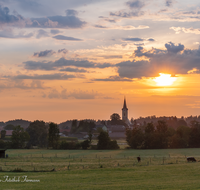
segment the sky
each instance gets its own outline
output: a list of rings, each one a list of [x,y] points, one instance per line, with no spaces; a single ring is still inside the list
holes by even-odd
[[[200,115],[200,32],[200,1],[194,0],[100,0],[0,0],[0,121],[18,119],[51,121],[59,123],[67,120],[78,119],[109,119],[111,114],[116,113],[121,114],[124,96],[126,97],[129,119],[154,115],[159,116],[192,116]]]

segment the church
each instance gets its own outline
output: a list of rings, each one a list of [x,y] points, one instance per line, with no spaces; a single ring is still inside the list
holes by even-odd
[[[130,128],[131,124],[131,123],[129,119],[128,118],[128,110],[126,102],[126,98],[124,98],[124,102],[122,110],[122,119]]]

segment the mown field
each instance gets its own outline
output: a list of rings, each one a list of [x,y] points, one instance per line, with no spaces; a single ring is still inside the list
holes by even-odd
[[[33,150],[7,150],[8,158],[6,159],[0,159],[0,181],[0,189],[23,189],[21,190],[30,189],[200,189],[200,162],[192,163],[187,163],[186,158],[188,156],[193,156],[198,160],[200,160],[200,149],[174,149],[152,150],[104,150],[100,151],[94,150],[46,150],[37,149]],[[2,182],[5,181],[4,176],[9,176],[10,179],[19,179],[19,182]],[[24,178],[23,176],[27,176],[27,179],[34,180],[40,180],[40,182],[23,182]],[[141,156],[141,163],[138,163],[136,157]],[[21,172],[14,172],[16,170]]]

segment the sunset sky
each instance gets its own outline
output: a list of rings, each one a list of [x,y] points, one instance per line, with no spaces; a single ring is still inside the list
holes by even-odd
[[[109,119],[112,113],[121,113],[124,97],[126,97],[129,114],[129,119],[154,115],[159,116],[180,116],[200,115],[200,8],[200,0],[100,0],[0,0],[0,83],[0,121],[6,121],[11,119],[42,120],[47,122],[51,121],[59,123],[70,119]]]

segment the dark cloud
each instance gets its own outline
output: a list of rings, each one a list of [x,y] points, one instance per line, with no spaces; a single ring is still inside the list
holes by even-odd
[[[145,41],[145,40],[146,39],[139,38],[124,38],[121,40],[126,41],[140,42]],[[154,39],[150,38],[148,40],[147,38],[146,40],[151,42],[156,41]]]
[[[164,45],[168,49],[166,50],[161,50],[153,48],[149,51],[145,51],[143,47],[137,47],[137,49],[134,53],[136,57],[140,57],[144,56],[150,60],[148,61],[144,60],[140,61],[134,61],[136,60],[123,62],[116,64],[118,68],[118,73],[120,77],[133,78],[151,77],[155,77],[159,73],[169,73],[173,75],[180,74],[188,74],[188,72],[194,70],[192,69],[196,69],[192,73],[199,73],[200,69],[200,49],[194,50],[187,50],[189,49],[184,50],[184,45],[180,44],[176,45],[171,42]]]
[[[133,1],[128,1],[126,4],[130,7],[128,8],[134,9],[132,8],[137,9],[142,9],[140,8],[144,7],[145,4],[143,4],[145,3],[139,0],[131,0]]]
[[[166,0],[166,6],[171,7],[173,3],[173,0]]]
[[[108,27],[100,25],[96,25],[93,27],[100,28],[106,28]]]
[[[36,37],[36,38],[40,39],[38,38],[47,37],[49,36],[48,32],[45,31],[45,30],[39,29],[41,30],[38,30]]]
[[[32,21],[29,25],[27,22],[27,27],[47,28],[81,28],[87,23],[83,21],[82,21],[77,17],[75,15],[76,10],[66,10],[66,16],[58,16],[60,15],[47,17],[37,18],[32,18],[31,21]]]
[[[72,9],[69,9],[65,11],[67,16],[75,16],[79,13],[77,11]]]
[[[44,57],[49,56],[55,54],[55,51],[51,50],[44,50],[46,51],[42,51],[34,53],[33,57]]]
[[[61,69],[60,70],[60,71],[73,72],[80,73],[84,73],[89,72],[87,70],[83,69],[74,68],[68,67],[69,68]]]
[[[10,78],[15,80],[20,79],[25,79],[40,80],[66,80],[74,78],[76,78],[76,76],[74,75],[70,75],[59,73],[54,73],[56,74],[36,75],[38,74],[34,75],[18,75],[13,77],[9,76],[3,76],[6,78]]]
[[[140,38],[123,38],[124,41],[134,41],[135,42],[140,41],[144,41],[144,39]]]
[[[148,41],[154,42],[155,40],[153,38],[149,38]]]
[[[184,50],[184,45],[179,44],[178,46],[174,45],[172,42],[168,42],[170,43],[165,44],[165,48],[166,47],[168,52],[171,53],[177,53],[183,50]]]
[[[20,15],[16,13],[16,15],[10,15],[9,13],[10,11],[8,7],[4,7],[0,6],[0,24],[11,24],[19,22],[21,20],[23,20],[23,17]]]
[[[68,52],[68,50],[64,49],[59,49],[58,52],[59,53],[67,54]]]
[[[63,40],[76,41],[82,41],[82,39],[75,38],[62,35],[59,35],[52,37],[58,40]]]
[[[51,31],[52,32],[50,33],[55,35],[62,32],[60,30],[52,29]]]
[[[110,76],[110,77],[103,79],[95,79],[92,81],[103,81],[110,82],[121,81],[132,82],[132,80],[128,78],[124,78],[117,76]]]
[[[24,64],[24,68],[28,70],[55,70],[59,68],[61,69],[61,68],[69,66],[72,66],[84,68],[104,68],[111,67],[115,66],[109,63],[100,64],[92,62],[90,62],[87,60],[68,60],[64,58],[60,58],[60,59],[53,62],[52,61],[48,62],[41,61],[35,62],[37,61],[29,61],[22,63]]]

